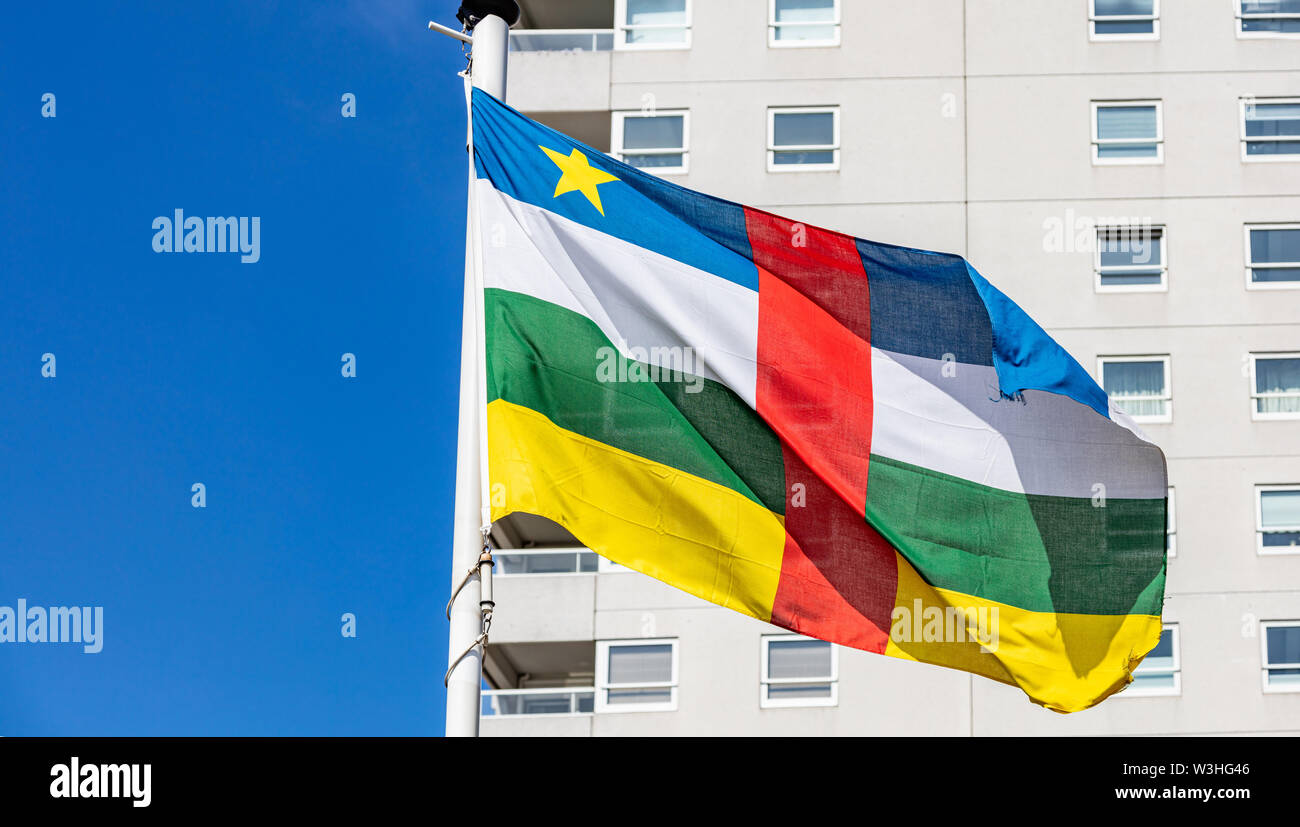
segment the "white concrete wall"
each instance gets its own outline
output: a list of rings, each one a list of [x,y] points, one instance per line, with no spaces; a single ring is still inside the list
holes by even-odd
[[[1300,694],[1262,693],[1260,643],[1252,620],[1300,619],[1300,555],[1264,557],[1255,554],[1254,484],[1300,482],[1300,422],[1252,422],[1243,359],[1251,351],[1300,350],[1300,291],[1246,291],[1243,223],[1300,220],[1300,163],[1242,163],[1237,104],[1241,96],[1300,96],[1300,42],[1237,39],[1229,0],[1162,2],[1159,42],[1090,43],[1086,0],[921,0],[892,4],[844,0],[842,47],[798,50],[768,49],[765,0],[695,2],[694,47],[688,51],[614,52],[607,66],[575,80],[569,69],[600,60],[513,57],[511,103],[528,110],[687,108],[691,111],[691,170],[672,179],[689,187],[874,240],[966,254],[975,266],[1047,328],[1090,372],[1098,354],[1171,354],[1174,422],[1147,427],[1166,452],[1177,495],[1178,556],[1170,562],[1166,619],[1181,624],[1182,695],[1156,698],[1116,697],[1087,712],[1064,716],[1034,707],[1018,690],[966,674],[840,649],[840,705],[827,709],[759,709],[759,636],[771,627],[685,596],[637,574],[595,576],[590,599],[555,585],[502,590],[497,623],[503,634],[570,634],[590,627],[591,639],[673,635],[680,640],[681,685],[678,712],[606,714],[554,723],[492,721],[491,730],[535,735],[562,729],[573,734],[1063,734],[1300,733]],[[1166,226],[1168,292],[1144,294],[1097,294],[1091,252],[1044,249],[1045,219],[1130,216]],[[839,173],[770,174],[765,167],[767,106],[839,104],[843,155]],[[1163,101],[1165,162],[1157,166],[1093,166],[1090,100],[1152,97]]]

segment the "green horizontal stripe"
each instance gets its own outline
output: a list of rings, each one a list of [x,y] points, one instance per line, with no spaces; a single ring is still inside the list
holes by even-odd
[[[540,412],[561,428],[730,488],[777,513],[784,513],[785,492],[783,456],[777,436],[740,397],[720,383],[687,374],[655,377],[646,364],[625,359],[590,318],[534,297],[500,289],[486,290],[486,329],[489,402],[499,398]],[[644,378],[648,381],[601,381],[601,377]]]
[[[1108,499],[1096,507],[1091,499],[1027,494],[1005,491],[875,455],[871,459],[866,507],[868,521],[885,535],[931,585],[1038,612],[1108,615],[1161,614],[1165,569],[1165,499]]]

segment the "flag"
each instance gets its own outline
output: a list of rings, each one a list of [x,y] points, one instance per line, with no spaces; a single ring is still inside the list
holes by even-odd
[[[548,128],[476,89],[472,94],[473,193],[482,280],[489,468],[493,520],[518,511],[549,517],[602,556],[709,601],[799,633],[867,651],[964,670],[1019,687],[1036,703],[1063,712],[1088,708],[1130,683],[1132,670],[1159,641],[1165,573],[1166,475],[1164,458],[1070,355],[962,257],[860,240],[688,190],[620,162]]]

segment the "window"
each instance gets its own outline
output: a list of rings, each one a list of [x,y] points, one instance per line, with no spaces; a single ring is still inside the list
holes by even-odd
[[[769,172],[786,171],[837,170],[839,166],[839,107],[794,108],[769,109],[767,167]]]
[[[686,111],[657,111],[652,113],[616,112],[612,122],[613,129],[611,145],[613,155],[626,163],[656,174],[680,174],[688,172],[689,154],[687,149],[689,117]]]
[[[1261,628],[1263,667],[1263,687],[1265,692],[1300,692],[1300,621],[1262,622]]]
[[[1269,485],[1256,487],[1257,533],[1257,550],[1259,554],[1300,554],[1300,485]]]
[[[1136,422],[1165,423],[1172,421],[1172,396],[1170,390],[1170,365],[1168,356],[1135,356],[1131,357],[1100,357],[1099,370],[1102,385],[1111,401],[1132,417]]]
[[[1239,37],[1300,37],[1300,0],[1239,0],[1237,12]]]
[[[1300,419],[1300,353],[1279,353],[1275,354],[1251,354],[1252,418],[1258,420],[1281,419]]]
[[[784,47],[838,46],[840,42],[840,0],[769,0],[769,47]]]
[[[1095,40],[1154,40],[1159,38],[1159,23],[1158,0],[1090,0],[1090,39]]]
[[[1129,102],[1093,102],[1093,164],[1158,164],[1163,162],[1163,147],[1161,105],[1159,101],[1133,101]]]
[[[798,635],[770,635],[761,637],[762,678],[760,707],[835,706],[838,698],[837,651],[830,643]]]
[[[1243,98],[1241,102],[1242,158],[1247,161],[1291,161],[1300,160],[1300,98],[1284,99],[1265,99]]]
[[[615,712],[674,711],[677,706],[677,674],[678,670],[677,641],[673,639],[649,639],[643,640],[597,641],[597,684],[595,712]]]
[[[1097,229],[1097,253],[1095,259],[1095,289],[1099,292],[1167,291],[1164,228],[1134,225],[1119,227],[1102,227]]]
[[[1300,288],[1300,224],[1287,225],[1258,225],[1246,227],[1246,250],[1247,284],[1248,289]]]
[[[617,0],[615,10],[616,31],[615,47],[621,49],[680,49],[689,48],[691,40],[691,0]]]
[[[1171,485],[1167,492],[1167,517],[1166,540],[1166,549],[1168,558],[1173,558],[1177,556],[1176,539],[1176,511],[1175,490]]]
[[[1181,693],[1181,683],[1178,628],[1175,623],[1164,626],[1158,643],[1133,672],[1133,681],[1123,694],[1127,697],[1177,695]]]

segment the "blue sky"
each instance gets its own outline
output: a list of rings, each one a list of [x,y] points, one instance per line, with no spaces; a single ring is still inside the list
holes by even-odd
[[[465,186],[463,59],[458,44],[424,29],[429,18],[454,24],[455,1],[283,3],[258,1],[222,3],[34,3],[9,6],[0,35],[0,218],[5,226],[0,282],[0,605],[103,606],[103,651],[88,655],[75,645],[0,643],[0,735],[424,735],[441,733],[454,455]],[[187,215],[260,217],[260,261],[245,265],[235,253],[155,253],[153,221],[178,209]],[[342,637],[340,616],[356,615],[357,637]],[[342,354],[356,356],[356,378],[341,376]],[[206,485],[206,508],[190,504],[195,482]],[[343,93],[355,94],[356,118],[342,117]],[[42,118],[43,94],[54,93],[55,118]],[[55,377],[41,376],[44,353],[55,354]]]

